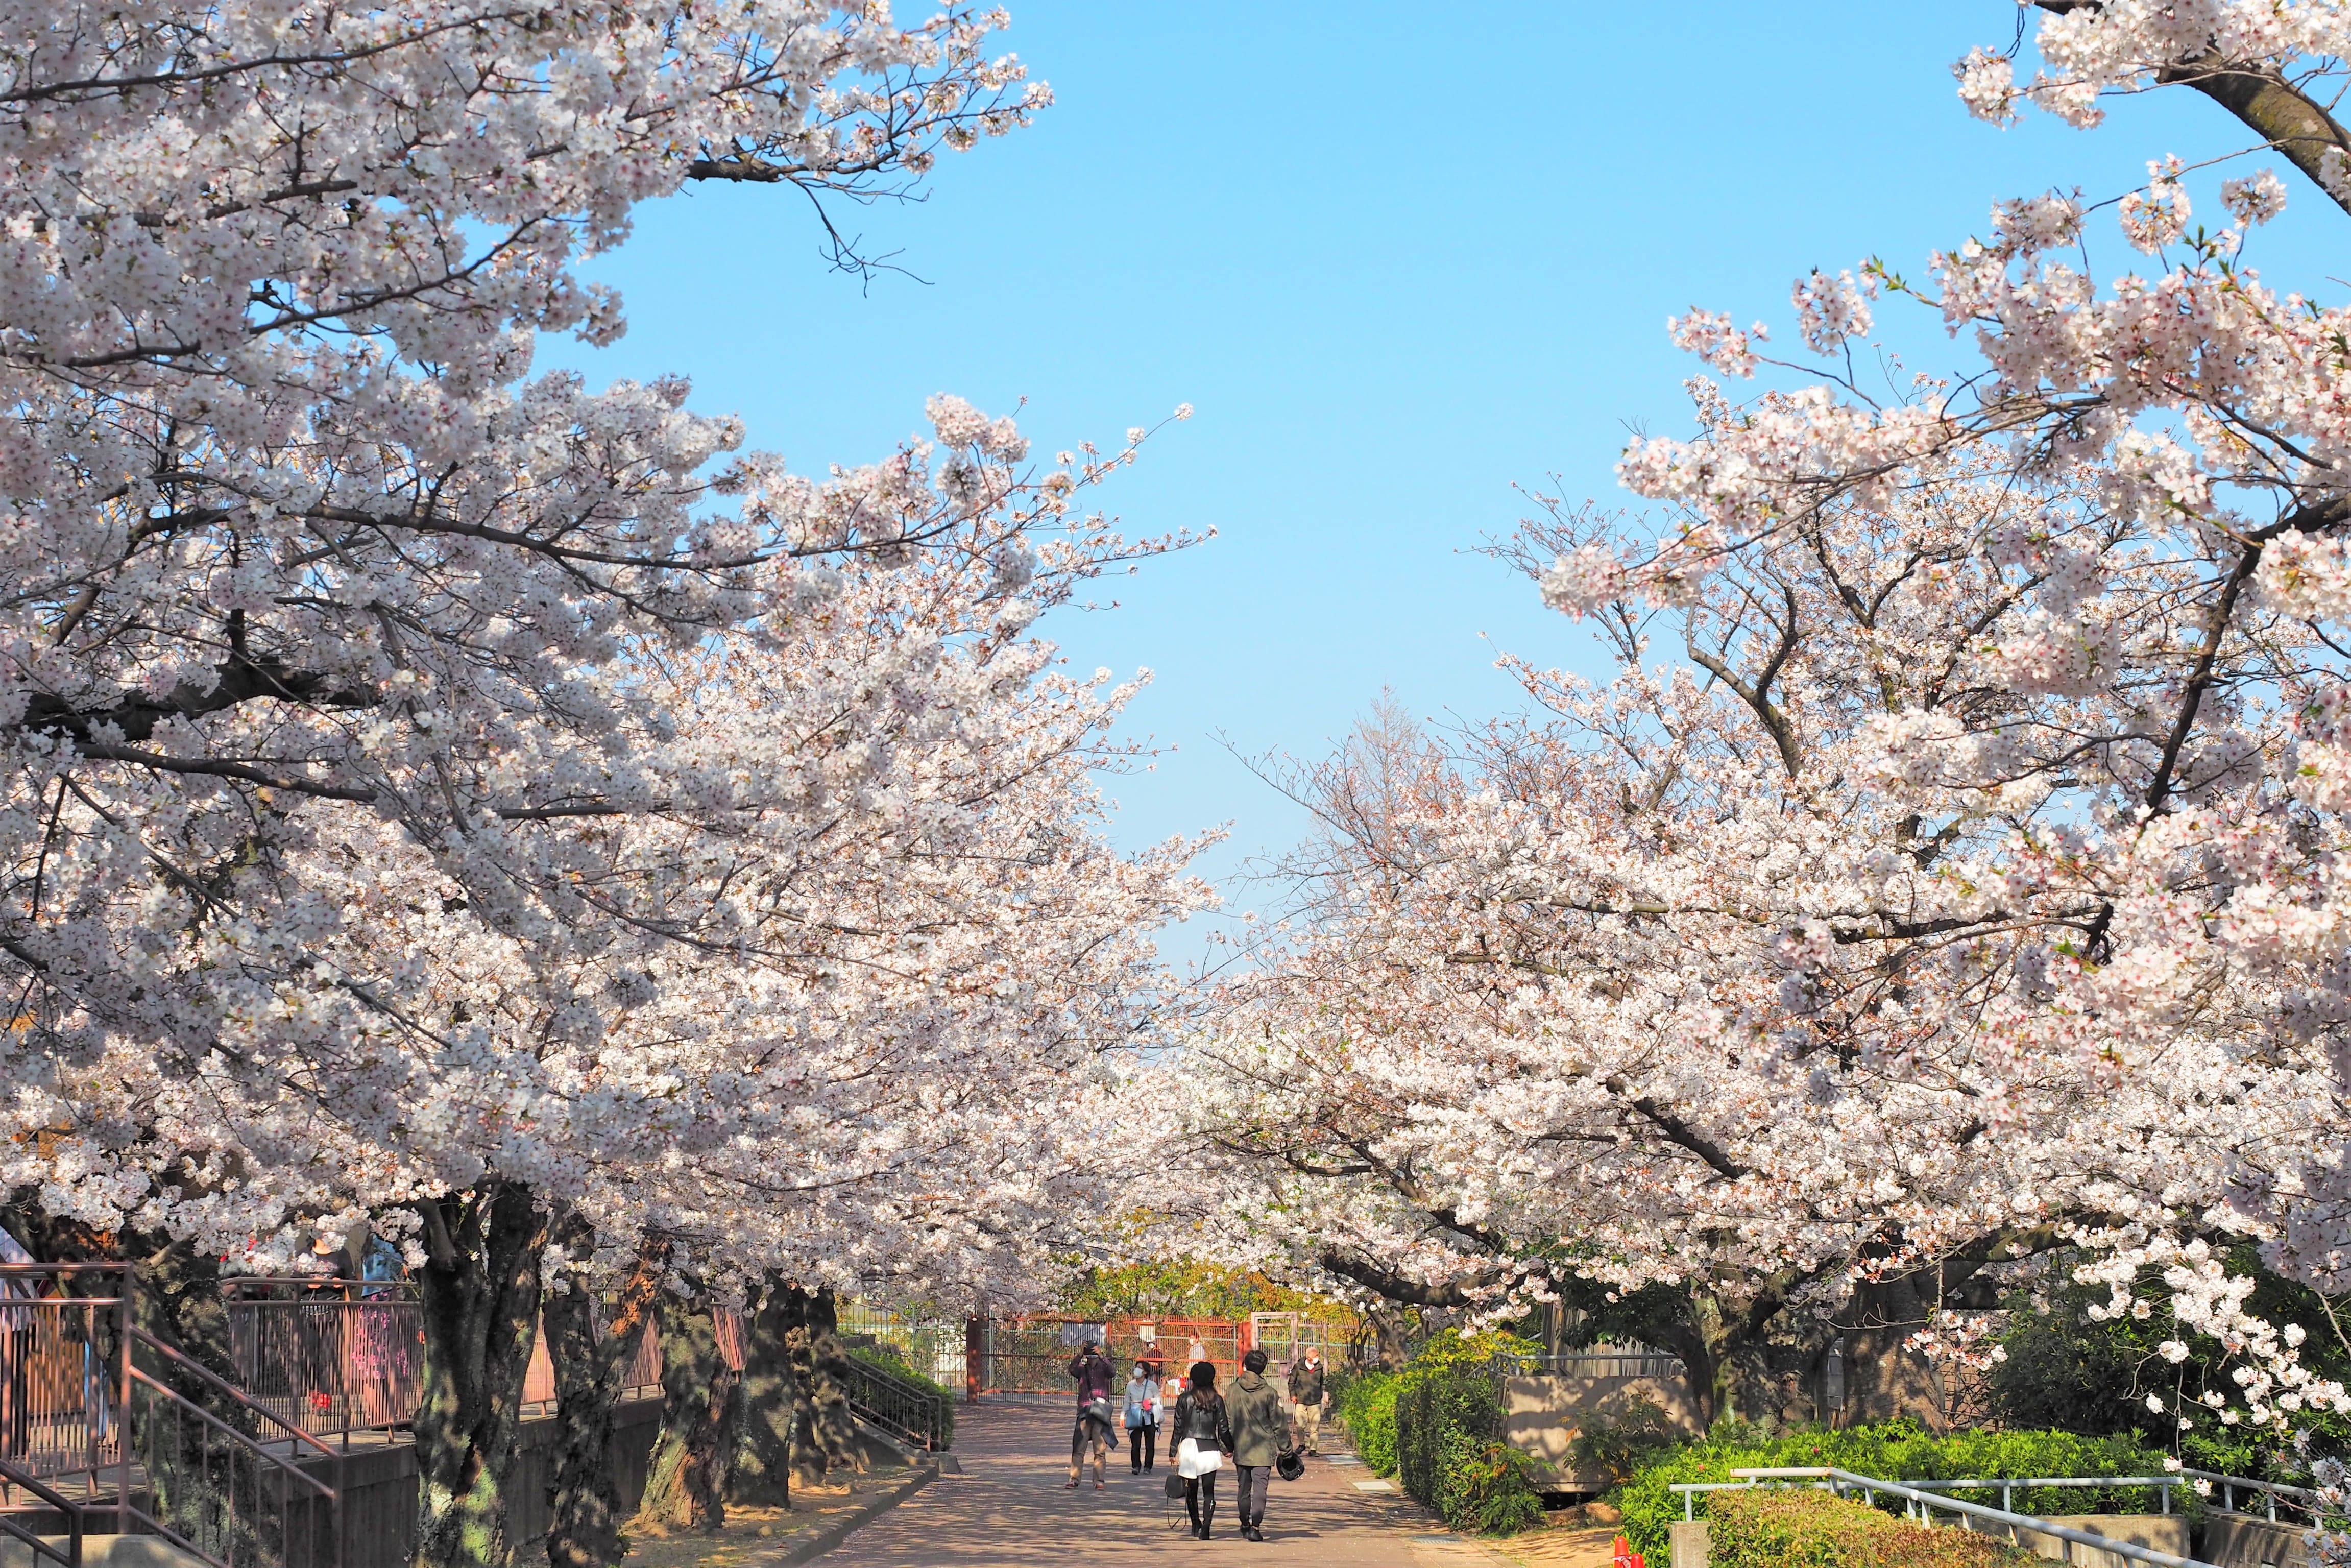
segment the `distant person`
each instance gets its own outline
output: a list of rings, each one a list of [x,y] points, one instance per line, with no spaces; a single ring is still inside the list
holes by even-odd
[[[1211,1539],[1215,1506],[1215,1472],[1222,1468],[1225,1455],[1232,1451],[1233,1437],[1225,1403],[1216,1391],[1216,1367],[1204,1358],[1194,1363],[1188,1372],[1188,1385],[1178,1397],[1168,1428],[1184,1486],[1186,1506],[1196,1539]]]
[[[1288,1379],[1288,1390],[1293,1409],[1299,1444],[1307,1454],[1318,1453],[1319,1428],[1327,1397],[1326,1369],[1317,1349],[1309,1347],[1302,1357],[1292,1364]]]
[[[1137,1361],[1125,1388],[1124,1420],[1130,1453],[1131,1470],[1137,1474],[1149,1473],[1154,1468],[1156,1435],[1160,1418],[1161,1385],[1147,1363]]]
[[[1112,1440],[1114,1422],[1110,1398],[1115,1378],[1114,1365],[1102,1352],[1100,1342],[1089,1339],[1067,1370],[1076,1382],[1077,1409],[1067,1490],[1079,1487],[1086,1452],[1091,1449],[1096,1490],[1102,1490],[1106,1451]]]
[[[1249,1541],[1263,1541],[1261,1528],[1272,1469],[1282,1448],[1287,1427],[1280,1394],[1262,1375],[1269,1360],[1263,1349],[1251,1349],[1243,1356],[1242,1369],[1225,1402],[1230,1430],[1230,1446],[1238,1474],[1241,1534]]]

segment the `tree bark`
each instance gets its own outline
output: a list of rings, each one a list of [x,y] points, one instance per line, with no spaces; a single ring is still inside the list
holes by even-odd
[[[807,1312],[810,1338],[811,1419],[818,1446],[829,1472],[862,1473],[865,1469],[863,1446],[849,1404],[849,1354],[838,1333],[837,1302],[828,1288],[809,1298]]]
[[[1935,1432],[1944,1428],[1944,1391],[1926,1358],[1905,1347],[1909,1336],[1932,1323],[1937,1306],[1938,1273],[1931,1269],[1881,1281],[1857,1282],[1849,1308],[1845,1339],[1847,1406],[1856,1422],[1878,1422],[1908,1416]]]
[[[666,1263],[666,1247],[648,1240],[622,1289],[610,1322],[599,1329],[595,1295],[583,1284],[547,1296],[542,1313],[557,1388],[555,1468],[549,1490],[550,1522],[546,1549],[550,1568],[615,1568],[626,1552],[621,1530],[623,1510],[611,1458],[614,1408],[623,1378],[643,1335],[648,1333]],[[563,1241],[576,1257],[593,1250],[593,1236],[586,1225],[573,1218],[564,1228]]]
[[[755,1310],[746,1315],[744,1365],[737,1397],[738,1417],[734,1458],[726,1479],[726,1500],[736,1505],[789,1507],[792,1474],[792,1441],[802,1395],[792,1364],[791,1334],[806,1326],[807,1299],[804,1292],[772,1273],[766,1280]]]
[[[786,1361],[791,1374],[792,1418],[789,1442],[790,1484],[804,1489],[823,1484],[828,1468],[817,1427],[814,1396],[816,1378],[814,1347],[817,1330],[809,1320],[809,1300],[804,1292],[800,1294],[797,1319],[785,1334]]]
[[[414,1568],[510,1568],[517,1544],[509,1529],[508,1488],[517,1453],[523,1386],[536,1337],[540,1292],[540,1256],[549,1227],[528,1186],[487,1176],[469,1189],[418,1204],[428,1240],[428,1259],[416,1279],[423,1331],[423,1398],[413,1425],[419,1475]]]
[[[657,1311],[664,1358],[664,1417],[648,1462],[648,1480],[634,1522],[652,1531],[716,1531],[723,1524],[726,1471],[734,1458],[736,1392],[739,1377],[721,1354],[710,1305],[704,1300],[684,1301],[664,1294]]]

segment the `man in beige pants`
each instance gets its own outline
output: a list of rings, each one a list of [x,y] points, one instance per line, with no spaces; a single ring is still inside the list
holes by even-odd
[[[1287,1386],[1293,1408],[1293,1416],[1301,1446],[1309,1453],[1318,1453],[1319,1429],[1326,1396],[1325,1368],[1318,1350],[1311,1347],[1290,1367]]]

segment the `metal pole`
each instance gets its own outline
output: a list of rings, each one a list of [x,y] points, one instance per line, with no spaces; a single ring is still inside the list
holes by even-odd
[[[131,1462],[133,1434],[131,1416],[131,1361],[132,1297],[136,1285],[135,1266],[126,1264],[120,1271],[117,1302],[118,1344],[116,1435],[118,1452],[117,1536],[128,1536],[131,1529]]]

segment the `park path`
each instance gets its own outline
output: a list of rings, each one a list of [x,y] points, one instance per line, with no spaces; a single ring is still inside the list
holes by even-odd
[[[1228,1562],[1288,1568],[1491,1568],[1505,1562],[1475,1542],[1452,1535],[1401,1493],[1360,1491],[1354,1483],[1374,1479],[1363,1467],[1311,1458],[1301,1481],[1273,1481],[1261,1544],[1239,1537],[1231,1470],[1220,1474],[1216,1537],[1204,1543],[1187,1534],[1181,1500],[1164,1499],[1164,1468],[1147,1477],[1131,1474],[1123,1448],[1107,1474],[1107,1489],[1096,1493],[1090,1473],[1077,1491],[1064,1489],[1073,1410],[1066,1399],[991,1396],[978,1406],[959,1407],[954,1453],[961,1473],[946,1475],[855,1533],[820,1561],[820,1568],[993,1568],[1047,1563],[1056,1568],[1132,1568],[1175,1563],[1205,1568]]]

